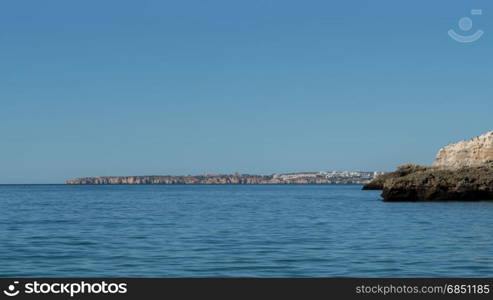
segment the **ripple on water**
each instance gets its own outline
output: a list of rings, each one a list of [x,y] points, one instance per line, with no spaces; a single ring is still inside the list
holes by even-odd
[[[360,191],[360,186],[97,186],[61,186],[0,186],[0,209],[3,213],[0,217],[0,257],[5,258],[0,265],[0,274],[11,277],[20,276],[79,276],[96,277],[100,276],[245,277],[437,277],[484,277],[493,274],[492,242],[493,232],[493,202],[461,203],[386,203],[379,201],[379,191]]]

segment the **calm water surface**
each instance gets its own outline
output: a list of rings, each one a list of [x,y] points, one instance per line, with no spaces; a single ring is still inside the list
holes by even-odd
[[[0,276],[61,276],[200,277],[205,276],[306,277],[348,276],[367,277],[420,277],[449,276],[488,277],[493,273],[493,202],[459,203],[385,203],[380,201],[379,192],[360,190],[361,186],[313,185],[279,186],[186,186],[182,185],[112,186],[83,186],[42,185],[38,186],[0,186]]]

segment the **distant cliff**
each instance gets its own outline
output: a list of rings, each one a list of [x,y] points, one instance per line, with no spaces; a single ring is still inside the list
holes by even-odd
[[[433,166],[449,168],[454,168],[469,167],[482,166],[490,162],[493,162],[493,131],[492,131],[470,140],[451,144],[439,150],[436,159],[436,161]]]
[[[66,181],[67,184],[251,184],[266,183],[272,180],[272,176],[241,175],[200,175],[196,176],[126,176],[104,177],[94,177],[74,179]]]
[[[136,176],[98,177],[80,178],[66,181],[66,184],[364,184],[372,180],[377,173],[371,172],[335,172],[329,173],[320,172],[316,173],[302,173],[284,174],[262,175],[237,174],[227,175],[205,174],[207,175],[185,176]]]

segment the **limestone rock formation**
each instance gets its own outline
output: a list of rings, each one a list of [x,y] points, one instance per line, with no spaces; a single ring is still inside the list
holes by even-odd
[[[490,162],[493,162],[493,131],[488,132],[488,133],[467,141],[463,141],[453,144],[451,144],[439,150],[434,166],[445,168],[456,168],[467,167],[482,166]]]
[[[446,146],[439,151],[435,163],[431,166],[422,166],[409,164],[401,166],[394,172],[379,177],[363,187],[366,189],[383,189],[382,197],[387,201],[438,201],[459,200],[464,201],[493,200],[493,131],[468,141],[464,141]]]

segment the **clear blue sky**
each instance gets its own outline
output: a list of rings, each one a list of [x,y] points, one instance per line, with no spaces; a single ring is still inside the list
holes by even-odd
[[[34,1],[2,1],[0,7],[0,183],[59,183],[74,177],[116,175],[228,173],[264,173],[317,170],[392,170],[397,165],[408,162],[431,163],[439,147],[450,142],[475,136],[493,129],[493,5],[491,1],[294,1],[284,0],[214,1],[108,1]],[[473,44],[459,44],[447,36],[448,29],[457,29],[459,17],[469,16],[471,8],[483,8],[483,16],[473,16],[473,30],[482,29],[486,34]]]

